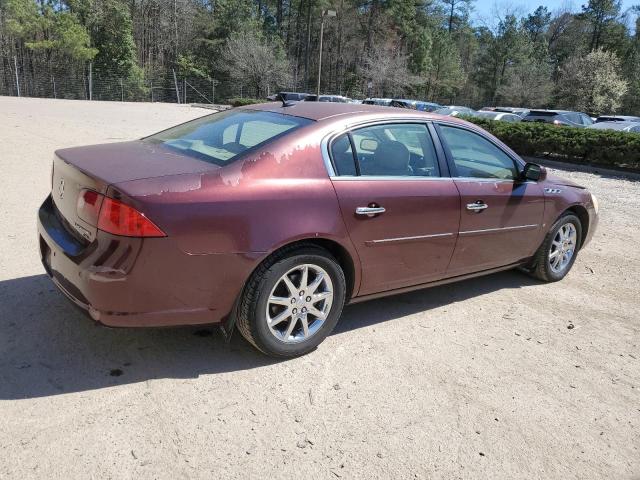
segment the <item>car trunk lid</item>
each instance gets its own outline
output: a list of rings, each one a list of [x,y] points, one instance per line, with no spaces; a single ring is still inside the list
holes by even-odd
[[[161,145],[153,144],[138,140],[136,141],[71,148],[56,151],[53,167],[51,196],[58,216],[67,229],[82,241],[89,243],[95,239],[97,227],[80,218],[77,211],[79,194],[84,190],[92,190],[105,195],[109,186],[118,183],[155,177],[212,171],[221,167],[170,151]]]

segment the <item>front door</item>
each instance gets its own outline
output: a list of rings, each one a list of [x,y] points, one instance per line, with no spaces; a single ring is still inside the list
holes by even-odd
[[[340,136],[331,143],[330,151],[336,174],[332,178],[344,220],[361,262],[362,278],[359,294],[364,295],[432,281],[443,277],[452,255],[458,231],[460,201],[457,189],[452,179],[443,177],[432,139],[425,124],[417,123],[391,123],[364,127]]]
[[[520,180],[520,170],[517,162],[497,145],[487,138],[466,128],[442,124],[438,126],[439,136],[449,159],[454,182],[461,196],[459,237],[447,274],[453,276],[512,264],[533,255],[539,243],[544,210],[544,196],[541,186],[534,182]]]

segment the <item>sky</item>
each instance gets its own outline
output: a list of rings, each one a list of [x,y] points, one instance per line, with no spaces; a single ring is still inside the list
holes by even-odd
[[[476,0],[474,3],[474,12],[472,16],[475,23],[480,22],[484,19],[488,20],[492,18],[497,6],[500,11],[511,10],[515,7],[518,13],[525,15],[532,12],[540,5],[546,6],[552,12],[566,5],[570,6],[572,11],[579,11],[582,4],[588,3],[588,0]],[[640,5],[640,0],[622,0],[622,10],[624,11],[634,5]]]

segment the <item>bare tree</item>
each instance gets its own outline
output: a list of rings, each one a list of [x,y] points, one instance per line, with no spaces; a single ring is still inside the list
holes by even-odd
[[[290,74],[291,68],[278,42],[270,40],[255,31],[246,31],[232,35],[227,42],[222,54],[221,62],[219,66],[222,70],[226,70],[231,78],[250,89],[258,99],[268,91],[272,91],[275,87],[288,85],[291,79]]]
[[[547,106],[550,100],[553,89],[553,84],[550,77],[550,66],[544,62],[540,62],[533,60],[520,63],[508,69],[505,76],[505,81],[499,88],[497,94],[501,102],[511,105],[538,108]]]
[[[407,57],[394,50],[377,49],[364,59],[363,70],[362,72],[364,77],[373,84],[373,91],[383,96],[391,95],[396,97],[396,94],[406,90],[418,80],[410,74],[407,65]]]

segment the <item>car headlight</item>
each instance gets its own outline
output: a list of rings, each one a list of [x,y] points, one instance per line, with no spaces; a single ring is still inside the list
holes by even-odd
[[[599,206],[597,198],[591,192],[591,197],[592,203],[594,207],[595,213],[598,214],[599,208]]]

